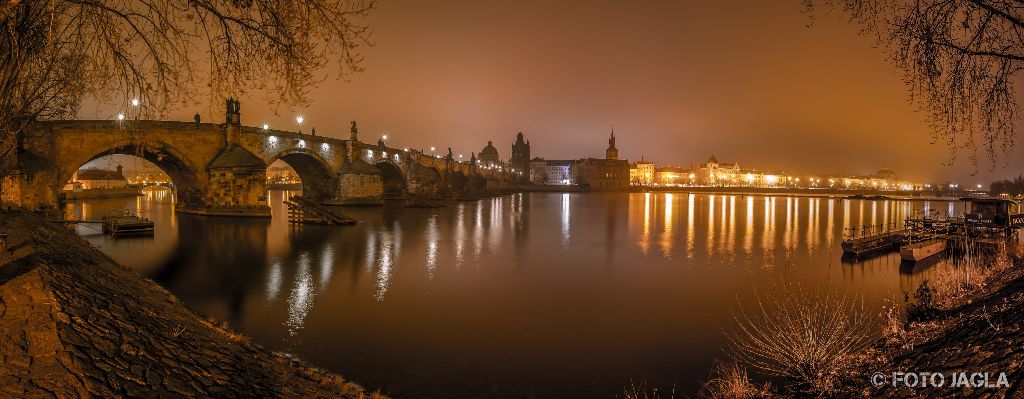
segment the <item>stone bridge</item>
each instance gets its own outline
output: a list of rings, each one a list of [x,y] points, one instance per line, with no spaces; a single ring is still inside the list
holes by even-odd
[[[484,166],[472,161],[460,162],[449,155],[442,157],[420,152],[360,142],[354,121],[348,140],[241,125],[238,102],[229,100],[226,121],[222,124],[137,120],[109,121],[38,121],[16,138],[16,147],[0,160],[4,173],[0,188],[0,200],[8,204],[33,208],[59,206],[61,190],[79,168],[89,161],[112,154],[126,154],[140,157],[155,164],[171,177],[176,188],[178,210],[214,214],[268,214],[266,168],[275,160],[282,160],[293,168],[302,180],[304,194],[326,204],[380,203],[384,198],[400,198],[408,192],[425,197],[508,188],[512,170],[505,164]]]

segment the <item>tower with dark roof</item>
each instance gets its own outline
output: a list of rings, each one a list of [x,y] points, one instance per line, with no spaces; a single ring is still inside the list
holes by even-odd
[[[608,141],[609,146],[606,150],[606,159],[611,160],[618,160],[618,151],[615,145],[614,127],[611,132],[611,135]]]
[[[521,130],[517,135],[516,140],[512,146],[512,152],[510,160],[510,165],[513,170],[513,179],[522,182],[527,181],[529,175],[531,155],[530,154],[531,150],[529,141],[524,141],[524,136]]]

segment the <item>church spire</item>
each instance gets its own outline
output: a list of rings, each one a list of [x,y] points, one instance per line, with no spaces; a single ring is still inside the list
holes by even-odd
[[[617,149],[615,145],[614,126],[612,128],[611,135],[608,141],[608,147],[606,151],[606,159],[611,160],[618,160],[618,153]]]

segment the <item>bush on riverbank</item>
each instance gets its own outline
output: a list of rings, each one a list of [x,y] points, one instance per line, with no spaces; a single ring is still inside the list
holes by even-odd
[[[752,382],[745,367],[735,362],[727,363],[717,362],[712,373],[713,377],[702,386],[699,393],[701,397],[719,399],[749,399],[768,398],[772,397],[772,390],[769,384],[759,385]]]
[[[877,309],[865,306],[863,302],[830,290],[793,284],[783,284],[760,292],[756,292],[751,305],[739,305],[735,315],[736,327],[726,334],[731,355],[738,361],[772,376],[784,378],[789,383],[785,389],[798,394],[829,394],[837,388],[837,383],[850,364],[855,364],[855,357],[877,342],[880,336],[881,314]]]
[[[986,323],[985,334],[1001,334],[999,323],[1008,318],[1018,320],[1011,314],[1014,307],[1024,306],[1024,295],[1015,292],[1015,287],[1024,284],[1024,274],[1019,266],[1024,264],[1024,245],[1004,248],[991,256],[971,255],[958,259],[952,270],[925,281],[912,293],[904,293],[904,299],[875,310],[867,309],[848,298],[825,292],[825,301],[815,304],[805,290],[773,289],[745,309],[741,307],[737,317],[737,330],[729,333],[731,354],[741,363],[735,371],[718,372],[719,377],[706,383],[701,395],[713,398],[734,398],[765,397],[774,393],[780,396],[851,396],[870,395],[866,377],[873,371],[907,369],[892,366],[897,363],[915,362],[922,351],[943,359],[947,350],[937,343],[961,341],[964,334],[973,335],[979,319]],[[748,365],[786,382],[777,392],[766,389],[764,393],[734,395],[745,390],[722,388],[732,386],[756,386],[742,371],[742,364]],[[967,352],[956,354],[973,359],[992,352],[972,353],[981,349],[956,347],[951,349]],[[855,311],[851,316],[839,317],[840,312]],[[846,345],[833,345],[834,340],[849,341]],[[1014,335],[997,339],[1014,341]],[[830,308],[832,316],[824,315]]]

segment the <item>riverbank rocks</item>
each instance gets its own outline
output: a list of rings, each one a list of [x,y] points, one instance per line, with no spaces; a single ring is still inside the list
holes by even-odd
[[[206,319],[185,307],[172,295],[154,283],[117,264],[64,227],[22,212],[0,214],[0,233],[8,233],[7,246],[29,247],[34,251],[26,256],[1,256],[0,271],[0,397],[221,397],[350,398],[379,397],[337,376],[313,369],[257,346],[244,337]]]
[[[859,376],[853,376],[848,385],[854,388],[839,397],[951,397],[1014,398],[1022,396],[1024,381],[1024,313],[1024,266],[1019,264],[1006,270],[970,303],[943,312],[934,323],[916,327],[922,329],[916,333],[925,338],[904,349],[890,350],[882,361],[868,363],[860,368]],[[893,373],[913,373],[919,376],[907,377]],[[877,381],[871,380],[876,373],[880,374]]]

